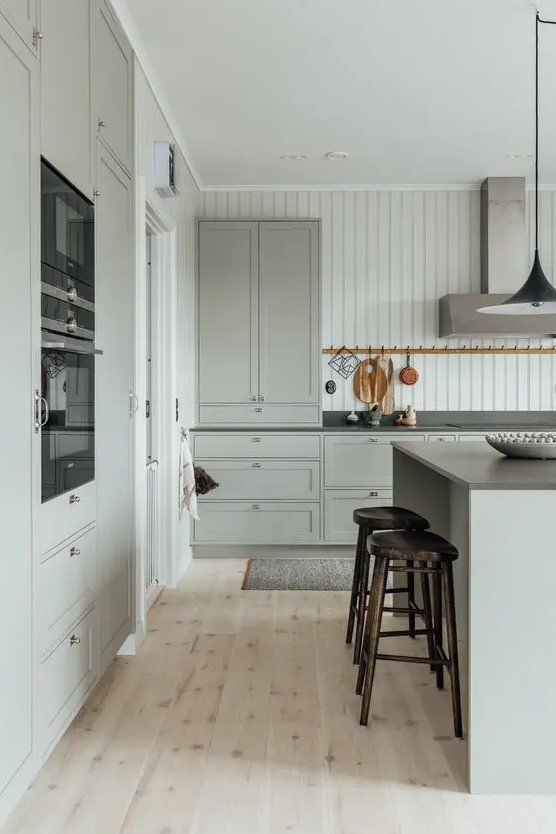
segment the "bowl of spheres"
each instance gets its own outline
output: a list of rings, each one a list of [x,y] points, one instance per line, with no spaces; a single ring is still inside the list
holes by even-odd
[[[495,449],[510,458],[533,459],[541,460],[556,459],[556,432],[517,432],[513,433],[503,432],[489,433],[486,437],[487,443]]]

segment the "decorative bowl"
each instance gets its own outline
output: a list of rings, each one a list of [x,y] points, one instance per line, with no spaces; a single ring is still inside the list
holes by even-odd
[[[556,459],[556,432],[518,432],[512,433],[498,432],[486,435],[487,443],[501,453],[511,458],[534,459]]]

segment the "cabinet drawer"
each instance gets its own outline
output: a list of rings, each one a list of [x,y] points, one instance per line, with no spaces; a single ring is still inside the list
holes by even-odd
[[[318,542],[320,535],[320,503],[288,502],[215,502],[204,503],[200,509],[201,520],[194,523],[194,539],[196,543],[235,544],[302,544]]]
[[[199,418],[201,424],[220,425],[297,425],[319,425],[319,407],[315,405],[246,405],[200,405]]]
[[[263,460],[259,461],[241,460],[197,460],[197,464],[205,468],[218,483],[219,487],[201,498],[208,500],[223,500],[246,499],[262,500],[266,499],[283,500],[318,500],[320,493],[320,463],[316,461],[278,460]]]
[[[400,439],[400,435],[367,435],[331,436],[325,437],[325,487],[369,488],[374,487],[392,487],[392,464],[393,458],[391,442]],[[426,440],[425,435],[412,435],[408,438],[404,433],[403,440]]]
[[[97,677],[98,667],[98,632],[96,607],[89,612],[57,644],[39,666],[37,677],[37,720],[40,743],[40,753],[44,752],[48,746],[71,719]]]
[[[41,655],[63,634],[78,617],[92,605],[96,594],[97,578],[97,561],[96,528],[91,528],[79,537],[72,539],[61,549],[45,556],[37,569],[37,592],[36,596],[38,608],[37,619],[39,651]]]
[[[40,552],[45,553],[60,544],[64,543],[71,537],[96,520],[97,508],[97,497],[96,482],[93,481],[53,498],[41,505],[38,514],[38,540]]]
[[[429,442],[451,442],[456,441],[456,435],[444,434],[428,434],[427,438]]]
[[[378,488],[374,490],[326,490],[324,497],[324,517],[325,541],[352,544],[356,543],[358,527],[353,522],[353,510],[363,507],[378,507],[392,504],[392,489]]]
[[[479,442],[484,440],[486,436],[485,432],[481,434],[477,433],[463,433],[458,435],[458,440],[466,442]]]
[[[196,458],[313,458],[318,459],[320,455],[320,435],[304,434],[297,435],[264,433],[254,434],[246,432],[239,434],[202,434],[194,435],[194,451]]]

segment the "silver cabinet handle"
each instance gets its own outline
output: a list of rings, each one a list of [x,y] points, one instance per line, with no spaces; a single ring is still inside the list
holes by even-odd
[[[79,503],[81,499],[79,495],[73,494],[72,493],[69,497],[69,502],[70,504]]]
[[[254,409],[255,413],[262,413],[263,411],[263,409],[261,408],[256,408]]]
[[[77,295],[77,291],[75,286],[69,286],[67,294],[67,298],[68,302],[72,303],[76,301],[78,296]]]
[[[261,438],[259,437],[253,437],[252,440],[252,442],[257,443],[261,442]]]
[[[260,468],[262,463],[256,462],[252,464],[253,469],[254,468]]]
[[[378,442],[376,438],[369,438],[368,441],[370,443],[376,443]]]
[[[132,415],[138,411],[139,407],[139,397],[130,390],[129,394],[130,404],[130,415]]]
[[[252,507],[252,509],[256,511],[261,509],[261,505],[259,504],[253,504]]]
[[[369,493],[369,497],[378,497],[378,492],[376,491],[370,491]]]
[[[76,557],[74,556],[79,556],[81,553],[80,549],[74,546],[73,545],[70,549],[70,554],[69,552],[70,558]]]
[[[107,126],[107,122],[104,120],[100,118],[99,118],[97,122],[98,126],[99,129],[104,128]]]
[[[72,316],[67,319],[66,325],[66,329],[68,333],[74,333],[77,327],[77,323],[76,318]]]
[[[70,646],[77,645],[81,644],[81,638],[74,634],[70,636],[69,642]]]
[[[95,199],[101,195],[101,193],[99,189],[95,188],[93,190],[93,199]]]
[[[45,426],[49,419],[49,407],[45,398],[40,395],[38,389],[36,389],[35,394],[35,432],[38,433],[39,429]]]

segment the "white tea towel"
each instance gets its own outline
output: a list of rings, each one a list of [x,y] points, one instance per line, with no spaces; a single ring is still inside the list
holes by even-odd
[[[179,507],[180,517],[186,509],[194,520],[199,520],[197,509],[197,499],[195,481],[194,465],[189,446],[186,432],[182,430],[180,450],[179,481]]]

